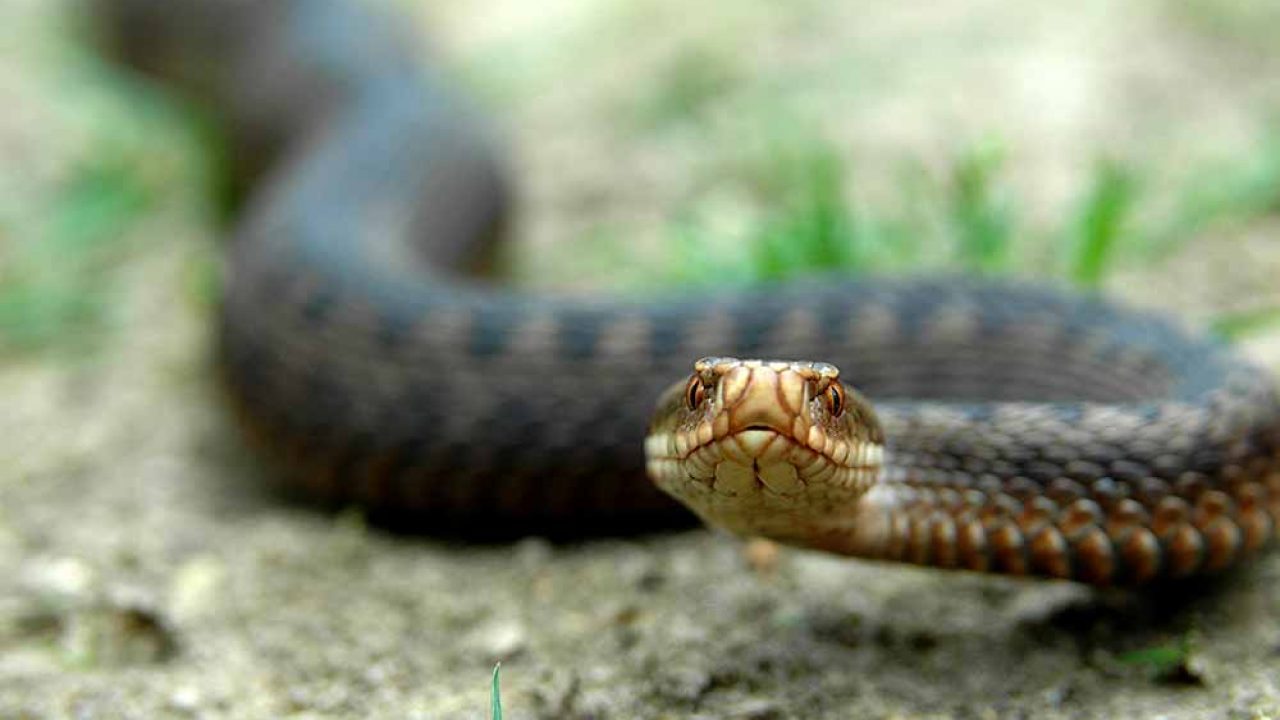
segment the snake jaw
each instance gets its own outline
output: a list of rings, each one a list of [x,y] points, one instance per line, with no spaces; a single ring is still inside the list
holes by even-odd
[[[797,526],[799,516],[807,523],[845,522],[878,474],[883,442],[880,427],[869,404],[857,394],[840,388],[841,405],[833,409],[828,391],[838,380],[838,368],[824,363],[707,358],[696,362],[692,378],[669,389],[655,416],[646,445],[649,474],[657,485],[686,504],[708,522],[742,534],[765,535],[784,539],[807,531]],[[702,382],[705,391],[700,402],[690,408],[687,389],[693,381]]]

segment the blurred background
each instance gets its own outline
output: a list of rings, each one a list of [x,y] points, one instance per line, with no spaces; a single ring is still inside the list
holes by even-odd
[[[445,67],[494,117],[519,191],[519,207],[504,265],[512,281],[530,286],[651,292],[679,285],[749,282],[820,270],[856,273],[964,272],[1031,277],[1103,292],[1210,326],[1262,363],[1280,366],[1280,5],[1250,0],[1079,0],[945,0],[929,3],[742,0],[694,6],[679,0],[483,0],[455,3],[404,0],[380,3],[412,20],[423,36],[423,58]],[[401,602],[442,579],[493,599],[479,609],[442,611],[462,644],[416,663],[384,710],[415,697],[425,713],[483,707],[484,664],[516,647],[540,647],[539,669],[582,636],[560,627],[563,647],[531,637],[539,615],[510,619],[530,588],[500,586],[511,559],[504,551],[425,549],[366,534],[358,520],[321,518],[279,509],[224,478],[250,467],[227,432],[210,377],[207,325],[218,294],[223,213],[218,132],[198,108],[101,58],[82,4],[66,0],[4,0],[0,8],[0,578],[0,666],[28,688],[21,697],[65,698],[72,687],[95,709],[109,707],[112,670],[166,663],[173,690],[156,702],[201,708],[209,698],[197,649],[210,642],[234,669],[219,691],[229,698],[260,680],[262,643],[296,664],[295,643],[332,641],[333,627],[302,629],[279,617],[261,622],[282,634],[249,642],[227,628],[286,597],[309,596],[341,624],[341,594],[357,577]],[[728,577],[743,573],[728,545],[607,546],[557,561],[579,585],[634,556],[711,557]],[[534,543],[513,550],[529,574],[543,571],[560,552]],[[1076,677],[1078,657],[1049,639],[1047,672]],[[877,608],[934,580],[908,579],[861,601]],[[305,691],[308,679],[288,675],[301,708],[342,715]],[[675,643],[639,616],[623,623],[654,642]],[[673,602],[718,576],[690,570]],[[317,571],[329,552],[355,554],[362,562]],[[984,603],[991,580],[972,580],[957,593]],[[921,712],[906,693],[887,692],[890,710]],[[1280,631],[1244,621],[1235,642]],[[412,676],[436,672],[441,684],[424,696]],[[32,698],[0,709],[39,714],[48,708]],[[636,667],[616,648],[599,663]],[[264,718],[288,705],[269,691]],[[1009,668],[969,661],[996,679]],[[334,673],[351,666],[350,658],[329,659]],[[786,587],[765,593],[786,608]],[[998,625],[1009,618],[993,610],[982,621]],[[1022,677],[1029,694],[1046,681]],[[575,676],[590,692],[603,681]],[[69,681],[67,668],[91,672]]]
[[[534,9],[517,0],[488,0],[463,7],[431,2],[391,2],[422,29],[425,58],[444,65],[495,116],[521,197],[507,267],[517,281],[537,285],[660,285],[746,281],[826,268],[875,273],[940,270],[1029,275],[1105,289],[1236,329],[1245,315],[1259,322],[1280,299],[1270,277],[1278,261],[1268,239],[1280,198],[1280,54],[1271,51],[1280,10],[1248,0],[1175,0],[1126,6],[953,0],[922,9],[881,1],[843,9],[819,2],[714,4],[693,13],[674,0],[557,1]],[[104,302],[135,259],[169,243],[168,233],[140,229],[163,213],[186,213],[186,232],[199,234],[218,218],[218,133],[193,106],[103,61],[88,43],[93,33],[76,3],[11,0],[4,5],[4,167],[0,222],[5,241],[0,289],[0,329],[5,347],[22,353],[100,334],[112,321]],[[188,263],[192,294],[207,295],[218,246],[204,242],[205,253]]]

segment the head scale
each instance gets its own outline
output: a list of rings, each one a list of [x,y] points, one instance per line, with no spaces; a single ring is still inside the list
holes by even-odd
[[[853,516],[858,499],[874,484],[882,460],[883,434],[870,402],[840,382],[838,369],[828,363],[705,358],[696,362],[692,375],[663,394],[646,440],[647,468],[654,482],[698,513],[706,521],[739,533],[775,537],[812,536],[814,523],[827,523],[834,527]]]

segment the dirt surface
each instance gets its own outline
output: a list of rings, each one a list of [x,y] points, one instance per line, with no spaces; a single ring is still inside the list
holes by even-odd
[[[355,512],[328,517],[273,496],[225,416],[209,369],[209,304],[190,285],[217,251],[191,172],[178,162],[173,188],[134,229],[111,299],[111,328],[91,355],[14,354],[0,372],[0,718],[487,718],[489,673],[499,659],[508,718],[1280,718],[1280,557],[1270,556],[1228,577],[1142,596],[848,561],[797,551],[771,552],[703,531],[557,547],[533,538],[511,545],[476,547],[394,536],[364,526]],[[1266,50],[1280,19],[1249,4],[992,2],[793,4],[746,2],[696,12],[673,0],[621,0],[616,3],[493,1],[417,8],[443,56],[496,110],[524,184],[518,272],[536,277],[542,249],[607,230],[646,248],[691,194],[734,224],[750,221],[750,200],[732,182],[737,143],[779,92],[801,124],[818,126],[864,168],[909,155],[937,165],[957,140],[999,135],[1010,148],[1013,176],[1032,220],[1057,216],[1099,152],[1133,157],[1171,184],[1200,158],[1247,151],[1280,96],[1275,54]],[[1108,281],[1111,292],[1200,321],[1222,309],[1247,309],[1280,293],[1273,220],[1261,218],[1194,239],[1158,260],[1128,262]],[[23,226],[22,209],[84,156],[85,119],[67,93],[47,90],[59,56],[17,43],[20,53],[0,59],[0,86],[25,109],[0,121],[0,145],[6,149],[0,241]],[[712,58],[723,73],[681,111],[647,114],[661,76],[685,57]],[[66,5],[20,0],[0,10],[9,39],[60,22]],[[1276,335],[1258,334],[1245,345],[1258,360],[1280,367]],[[884,192],[889,173],[869,170],[868,193]]]

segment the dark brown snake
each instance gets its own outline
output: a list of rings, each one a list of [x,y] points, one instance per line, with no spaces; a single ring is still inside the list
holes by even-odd
[[[103,24],[130,63],[175,82],[211,104],[230,131],[230,167],[249,199],[234,234],[219,333],[221,366],[245,426],[268,449],[287,485],[332,505],[352,504],[421,529],[505,527],[541,532],[671,517],[678,507],[645,477],[645,444],[654,480],[715,524],[835,551],[941,567],[1070,578],[1097,584],[1132,584],[1221,570],[1268,545],[1280,520],[1280,406],[1270,377],[1219,346],[1161,319],[1094,299],[1014,284],[967,280],[853,281],[825,279],[723,294],[645,300],[587,299],[521,292],[473,276],[504,225],[504,178],[483,122],[410,53],[388,19],[346,0],[101,0]],[[705,356],[813,358],[840,366],[844,387],[831,366],[709,360],[665,394],[646,444],[655,397]]]

